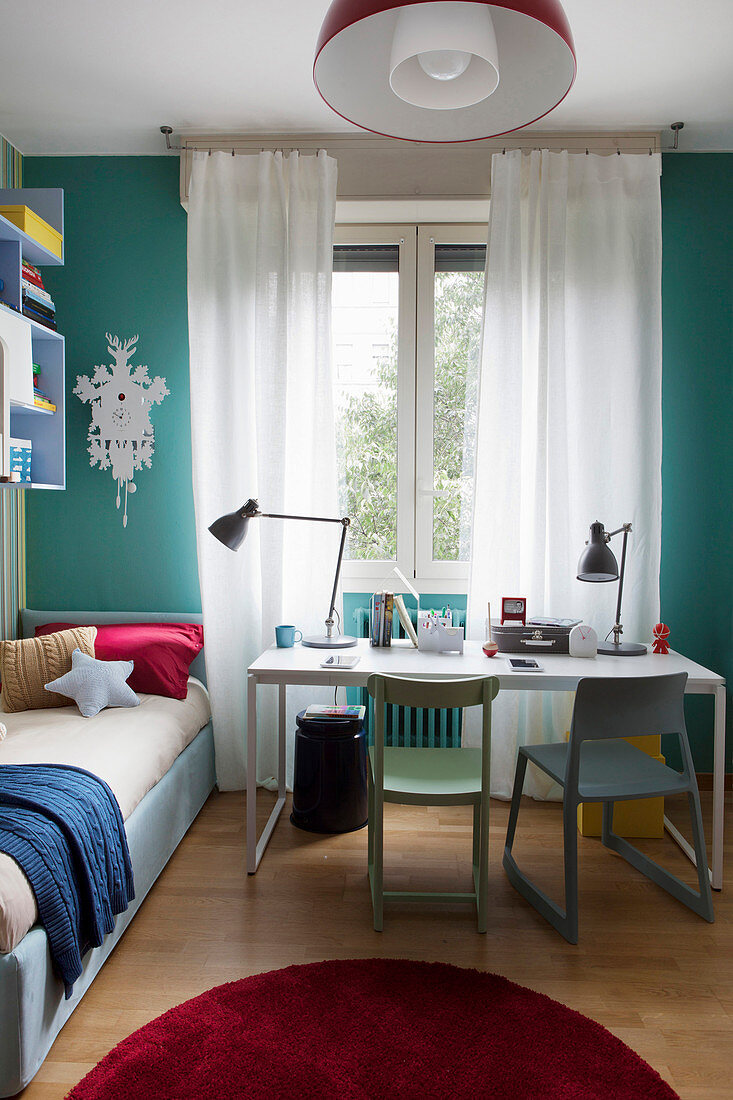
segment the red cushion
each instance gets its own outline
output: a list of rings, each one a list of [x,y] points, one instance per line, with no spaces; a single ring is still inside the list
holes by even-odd
[[[134,660],[134,668],[128,682],[134,691],[181,699],[186,697],[189,666],[203,647],[203,627],[197,624],[177,623],[123,623],[96,626],[95,655],[97,659],[109,661]],[[51,623],[36,627],[36,637],[69,628],[67,624]]]

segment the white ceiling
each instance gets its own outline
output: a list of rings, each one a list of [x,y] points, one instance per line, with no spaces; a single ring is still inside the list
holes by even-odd
[[[0,0],[0,132],[25,154],[161,153],[160,124],[172,124],[176,133],[280,133],[356,131],[326,107],[313,86],[311,74],[315,41],[330,0],[112,0]],[[733,0],[563,0],[577,48],[578,77],[566,100],[533,129],[564,130],[663,129],[663,148],[672,142],[669,124],[682,119],[681,150],[733,150]]]

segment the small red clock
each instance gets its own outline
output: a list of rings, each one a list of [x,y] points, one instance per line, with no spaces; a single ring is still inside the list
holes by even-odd
[[[522,625],[526,625],[526,597],[502,597],[502,609],[501,624],[504,625],[505,621],[520,621]]]

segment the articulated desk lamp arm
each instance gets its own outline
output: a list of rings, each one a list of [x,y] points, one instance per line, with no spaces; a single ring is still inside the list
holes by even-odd
[[[638,643],[621,642],[622,627],[621,622],[621,609],[628,537],[632,529],[630,522],[611,532],[606,532],[602,523],[597,521],[591,525],[589,539],[579,561],[577,571],[577,579],[590,582],[607,582],[619,579],[615,624],[612,628],[613,642],[604,642],[597,647],[600,654],[626,656],[643,655],[647,653],[647,647]],[[607,545],[612,537],[623,531],[621,565],[619,569],[615,556]]]
[[[337,518],[306,516],[270,513],[261,513],[257,500],[250,498],[241,508],[234,512],[223,515],[209,527],[209,531],[221,542],[234,552],[239,549],[247,535],[249,520],[257,518],[271,518],[317,522],[337,523],[342,525],[342,530],[332,593],[328,615],[325,621],[326,633],[322,635],[304,637],[302,644],[309,647],[334,649],[354,646],[357,642],[356,637],[340,634],[334,635],[334,614],[347,530],[350,525],[349,517]]]

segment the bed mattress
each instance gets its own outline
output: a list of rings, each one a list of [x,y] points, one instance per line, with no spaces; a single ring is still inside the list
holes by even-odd
[[[210,720],[209,698],[205,688],[197,679],[190,677],[186,699],[179,700],[140,693],[140,705],[135,708],[108,708],[93,718],[83,718],[75,706],[6,714],[0,710],[0,720],[7,726],[7,737],[0,745],[0,764],[57,763],[82,767],[103,779],[115,793],[125,821],[150,789],[163,777],[176,759]],[[37,920],[36,902],[28,881],[19,866],[7,855],[0,853],[0,952],[12,951]]]

